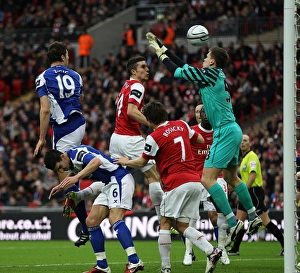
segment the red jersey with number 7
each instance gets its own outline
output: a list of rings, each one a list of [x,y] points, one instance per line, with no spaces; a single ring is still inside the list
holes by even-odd
[[[144,150],[142,157],[146,159],[155,159],[164,187],[164,191],[169,191],[185,183],[192,182],[200,182],[200,176],[196,170],[190,142],[194,142],[198,138],[198,133],[191,129],[187,123],[181,120],[174,121],[168,121],[162,124],[149,135],[147,136]]]

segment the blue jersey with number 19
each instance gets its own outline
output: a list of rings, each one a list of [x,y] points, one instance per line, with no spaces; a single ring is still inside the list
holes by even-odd
[[[51,116],[50,117],[50,124],[61,124],[65,123],[70,115],[76,112],[82,114],[81,110],[80,97],[83,92],[83,86],[81,77],[78,73],[71,69],[65,66],[61,65],[57,65],[49,68],[42,73],[37,77],[35,82],[37,90],[39,97],[48,96],[50,105]]]

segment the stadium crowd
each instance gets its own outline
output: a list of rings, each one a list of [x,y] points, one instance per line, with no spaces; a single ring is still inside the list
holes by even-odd
[[[0,206],[52,206],[61,205],[64,197],[61,193],[51,200],[48,199],[49,190],[59,182],[56,175],[44,167],[43,156],[47,149],[51,148],[51,127],[48,131],[47,144],[37,158],[33,159],[33,150],[38,140],[39,116],[39,100],[34,90],[34,78],[47,67],[45,55],[48,45],[53,39],[47,41],[41,40],[39,44],[34,46],[25,41],[18,43],[14,42],[8,46],[4,42],[0,42]],[[233,102],[235,114],[243,129],[245,117],[252,117],[253,126],[245,128],[247,134],[253,139],[252,147],[259,156],[263,172],[264,186],[268,208],[283,209],[283,180],[282,165],[283,155],[281,99],[283,95],[283,45],[275,42],[268,47],[259,42],[254,46],[249,46],[241,39],[238,45],[232,43],[226,47],[231,59],[230,64],[225,71]],[[155,54],[147,46],[142,53],[135,47],[129,52],[126,46],[121,46],[119,53],[115,55],[111,54],[102,62],[95,58],[84,68],[75,67],[75,52],[70,42],[65,40],[69,47],[70,67],[78,71],[82,76],[84,85],[85,99],[83,105],[83,112],[87,122],[86,132],[83,143],[94,147],[104,152],[108,152],[108,146],[115,124],[115,100],[122,85],[128,76],[125,68],[127,60],[134,55],[144,55],[150,68],[151,78],[148,82],[146,101],[159,100],[167,107],[170,120],[183,119],[191,125],[195,125],[194,109],[200,99],[195,85],[173,79],[166,69],[160,64]],[[55,7],[61,5],[59,9],[65,24],[77,14],[88,13],[95,7],[104,6],[107,1],[87,1],[83,4],[75,1],[45,1]],[[14,12],[8,8],[13,1],[8,1],[3,18],[18,18],[13,21],[16,28],[21,27],[20,22],[29,22],[26,16],[34,18],[49,6],[38,1],[31,1],[32,5],[22,9],[23,13],[12,16]],[[147,182],[140,174],[135,174],[137,178],[134,209],[152,209]],[[189,63],[200,67],[208,48],[204,46],[196,53],[190,54],[186,47],[173,44],[172,49],[176,54]],[[199,6],[198,13],[207,12],[214,1],[199,1],[183,1],[183,6]],[[261,124],[258,130],[254,128],[256,117],[264,115],[266,110],[272,107],[276,112],[265,125]],[[241,5],[255,8],[254,1],[220,1],[226,3],[225,15],[231,2],[234,10]],[[21,92],[14,91],[15,79],[21,79]],[[130,1],[109,1],[122,7],[129,6]],[[13,100],[25,93],[31,95],[29,100]],[[231,205],[236,208],[236,198],[233,192],[230,196]],[[3,19],[2,28],[6,29],[9,19]],[[144,135],[150,133],[149,128],[142,126]],[[272,1],[280,4],[283,1]],[[93,16],[88,16],[91,21]]]

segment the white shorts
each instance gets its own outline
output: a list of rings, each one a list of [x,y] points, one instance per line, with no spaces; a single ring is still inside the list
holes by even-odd
[[[172,218],[181,222],[189,223],[190,219],[195,219],[195,220],[199,219],[199,208],[202,191],[202,184],[198,182],[189,182],[184,184],[183,184],[176,188],[168,192],[164,193],[160,208],[161,215],[168,218]]]
[[[57,141],[56,145],[56,149],[61,152],[65,152],[65,151],[75,147],[76,146],[81,145],[81,143],[85,133],[86,124],[83,124],[74,131],[62,137]],[[54,142],[53,145],[54,147]]]
[[[206,211],[216,211],[216,209],[213,203],[212,202],[207,200],[207,199],[210,195],[206,189],[207,194],[207,198],[206,199],[203,203],[203,210]],[[223,179],[225,178],[218,178],[217,181],[217,183],[221,186],[225,193],[227,198],[228,198],[228,187],[227,182]]]
[[[128,159],[134,159],[139,158],[142,154],[144,150],[145,143],[145,139],[141,136],[133,136],[121,135],[113,133],[110,140],[109,153],[112,158],[116,158],[122,156],[126,156],[130,158]],[[155,165],[155,161],[153,160],[149,160],[147,164],[142,168],[138,168],[143,172],[144,172],[148,170],[154,165]]]
[[[117,181],[113,175],[111,179],[111,182],[103,187],[101,192],[94,201],[93,205],[103,205],[108,207],[109,209],[114,208],[122,208],[128,210],[132,210],[132,200],[134,192],[135,186],[134,179],[131,174],[127,174],[127,175],[123,177],[120,184]]]

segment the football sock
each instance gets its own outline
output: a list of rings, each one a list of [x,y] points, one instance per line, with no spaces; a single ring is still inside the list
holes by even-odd
[[[239,251],[239,248],[245,233],[245,230],[243,229],[241,229],[238,233],[235,240],[234,239],[234,243],[231,249],[233,251]]]
[[[193,252],[193,245],[191,241],[183,236],[184,235],[181,235],[181,239],[184,243],[186,247],[186,254],[194,253]],[[195,228],[196,230],[196,224],[197,220],[194,219],[190,219],[189,226]]]
[[[74,209],[74,211],[78,219],[81,224],[82,228],[82,232],[84,233],[88,233],[88,229],[86,224],[85,221],[87,217],[87,215],[85,203],[84,201],[80,201]],[[66,190],[65,193],[66,194],[69,192],[73,191],[75,192],[79,192],[79,188],[77,185],[79,183],[75,183],[77,184],[72,186]]]
[[[193,251],[193,245],[191,241],[187,238],[185,238],[186,253],[192,253]]]
[[[162,264],[161,265],[162,268],[167,267],[171,268],[170,257],[171,243],[171,239],[170,230],[160,230],[159,232],[158,243],[161,260]]]
[[[230,206],[227,198],[222,188],[219,184],[215,183],[208,191],[219,209],[222,211],[223,215],[225,215],[228,222],[228,227],[231,228],[235,226],[237,221],[235,216]]]
[[[158,216],[158,221],[159,223],[161,218],[160,209],[160,205],[162,200],[163,192],[162,188],[161,187],[160,182],[153,182],[149,184],[149,192],[151,200],[155,208],[157,216]]]
[[[71,187],[64,191],[64,193],[65,195],[70,192],[72,191],[77,192],[79,192],[79,187],[75,185],[72,185]]]
[[[188,227],[183,233],[183,235],[187,238],[198,248],[204,252],[208,255],[212,253],[213,249],[213,247],[206,239],[203,233],[199,231],[194,228],[190,227]]]
[[[135,264],[139,262],[139,258],[137,254],[133,243],[132,236],[130,231],[123,220],[119,220],[113,224],[113,229],[114,229],[121,244],[123,248],[126,252],[128,257],[129,262]]]
[[[224,249],[225,247],[225,243],[227,235],[227,229],[228,227],[225,216],[221,213],[218,213],[217,225],[218,229],[218,241],[217,239],[218,246],[219,248]]]
[[[248,215],[250,221],[254,219],[257,215],[254,207],[252,201],[251,197],[245,183],[242,182],[242,183],[234,188],[234,190],[236,193],[239,200],[244,207],[247,211]]]
[[[88,229],[85,221],[87,217],[86,207],[85,205],[85,201],[81,200],[74,209],[74,211],[78,219],[81,224],[82,228],[82,232],[84,233],[88,233]]]
[[[276,225],[271,221],[266,225],[266,227],[277,239],[280,243],[282,247],[283,249],[284,247],[284,238],[282,233]]]
[[[104,245],[104,236],[100,227],[101,226],[96,226],[94,227],[89,227],[88,230],[90,234],[90,238],[91,244],[93,248],[97,261],[97,266],[99,266],[101,268],[106,268],[108,267]]]
[[[214,232],[215,238],[216,236],[216,241],[218,242],[219,231],[218,230],[218,226],[213,226]]]
[[[79,191],[77,194],[77,199],[79,200],[83,200],[89,198],[98,196],[102,189],[105,184],[102,182],[93,182],[92,184],[84,189]]]

